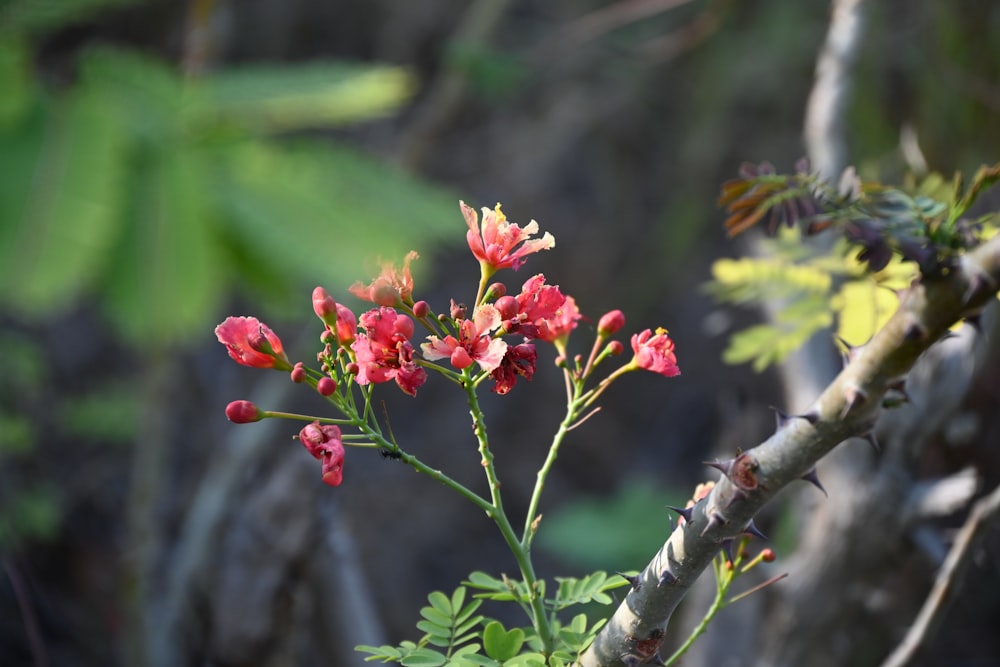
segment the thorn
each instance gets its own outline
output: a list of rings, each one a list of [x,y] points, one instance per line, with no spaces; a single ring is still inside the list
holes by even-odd
[[[904,335],[904,341],[911,342],[923,340],[927,336],[927,332],[921,324],[917,322],[911,322],[906,328]]]
[[[628,575],[621,572],[617,572],[618,575],[626,579],[629,583],[633,591],[638,591],[641,586],[641,581],[639,575]]]
[[[780,430],[790,421],[792,417],[778,408],[772,406],[772,410],[775,412],[776,426],[776,430]]]
[[[881,448],[875,436],[873,431],[868,431],[868,432],[857,437],[859,437],[867,441],[871,446],[874,450],[876,454],[881,454]]]
[[[990,282],[984,274],[980,273],[973,273],[969,279],[969,284],[967,289],[963,296],[963,303],[967,304],[975,298],[980,291],[992,291]]]
[[[734,539],[730,538],[721,541],[721,548],[725,553],[728,560],[731,564],[735,564],[734,543]]]
[[[904,402],[911,404],[912,400],[906,389],[906,378],[901,378],[889,384],[887,388],[898,393],[902,396]]]
[[[745,491],[752,491],[758,487],[756,472],[759,466],[754,456],[749,452],[744,452],[735,458],[723,461],[717,460],[703,463],[719,470],[738,488]]]
[[[669,585],[674,583],[678,580],[668,569],[664,569],[660,574],[658,582],[658,586]]]
[[[843,348],[842,357],[843,365],[845,368],[856,358],[863,346],[853,346],[850,344],[843,338],[839,336],[834,336]]]
[[[669,509],[675,512],[688,523],[694,524],[692,519],[694,510],[694,506],[685,508],[679,508],[671,506],[665,506]]]
[[[816,468],[814,466],[813,468],[799,478],[813,485],[821,491],[828,497],[828,493],[827,492],[819,480]]]
[[[755,524],[752,518],[743,530],[743,533],[752,535],[761,539],[767,541],[768,539],[760,530]]]
[[[841,413],[841,418],[845,417],[849,412],[867,401],[867,394],[860,388],[849,384],[844,390],[845,405]]]
[[[811,410],[810,411],[796,416],[797,417],[805,420],[809,423],[814,425],[820,420],[820,416],[817,410]]]
[[[702,530],[701,536],[704,536],[709,530],[722,525],[726,522],[725,518],[718,512],[712,512],[709,517],[706,527]]]

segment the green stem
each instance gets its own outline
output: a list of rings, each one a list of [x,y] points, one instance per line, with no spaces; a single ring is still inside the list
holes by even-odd
[[[465,369],[462,385],[466,392],[475,434],[491,494],[492,503],[486,510],[488,515],[495,522],[517,563],[527,589],[534,627],[541,642],[543,654],[550,655],[553,649],[553,640],[550,623],[544,608],[544,602],[539,582],[532,563],[528,547],[518,539],[503,508],[500,485],[489,446],[484,415],[479,405],[475,382],[471,370]]]
[[[582,383],[575,381],[571,381],[572,393],[567,403],[567,411],[557,431],[553,436],[546,459],[536,474],[536,481],[529,504],[522,535],[521,543],[522,549],[529,550],[537,527],[535,523],[541,496],[544,489],[546,478],[555,462],[562,442],[578,416],[580,405],[580,394]]]
[[[689,649],[698,638],[704,633],[716,614],[729,603],[725,600],[725,596],[734,578],[731,572],[726,573],[717,571],[718,583],[716,597],[697,627],[693,630],[685,641],[663,665],[669,667],[677,662]]]

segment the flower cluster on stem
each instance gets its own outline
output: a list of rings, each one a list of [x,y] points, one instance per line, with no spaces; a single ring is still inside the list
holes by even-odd
[[[615,309],[600,318],[589,354],[569,357],[570,338],[584,319],[576,301],[539,273],[526,279],[517,294],[509,294],[504,282],[490,282],[497,271],[519,269],[532,254],[555,247],[554,237],[547,232],[537,239],[538,223],[533,221],[523,227],[508,221],[499,204],[493,209],[484,208],[481,222],[473,209],[461,201],[460,210],[468,226],[468,245],[481,270],[472,308],[454,300],[440,313],[425,300],[415,300],[411,263],[419,257],[414,251],[406,255],[400,269],[390,262],[383,263],[380,274],[370,284],[356,283],[348,291],[374,307],[357,314],[319,286],[312,292],[313,311],[323,324],[315,368],[303,361],[291,364],[279,339],[270,328],[251,317],[229,317],[216,328],[216,335],[233,359],[242,365],[288,371],[293,382],[308,385],[330,403],[338,417],[320,417],[262,410],[248,401],[233,401],[225,411],[233,423],[250,423],[266,418],[298,419],[306,422],[297,439],[321,465],[321,480],[334,487],[343,483],[346,447],[374,448],[443,483],[485,511],[496,524],[518,566],[530,596],[527,607],[543,653],[551,652],[554,635],[530,556],[531,543],[539,527],[541,492],[567,434],[596,412],[595,402],[618,376],[637,370],[648,370],[669,377],[679,374],[673,341],[664,329],[640,331],[631,338],[633,357],[597,379],[607,360],[625,352],[623,342],[611,338],[625,326],[625,315]],[[521,532],[516,532],[505,510],[484,415],[478,399],[481,384],[492,381],[491,391],[503,395],[513,390],[520,380],[530,381],[537,369],[539,344],[552,344],[566,385],[566,411],[548,447],[548,453],[538,472]],[[475,439],[489,491],[485,496],[427,464],[397,442],[372,402],[376,385],[393,382],[405,393],[414,397],[433,374],[462,388],[469,406]]]

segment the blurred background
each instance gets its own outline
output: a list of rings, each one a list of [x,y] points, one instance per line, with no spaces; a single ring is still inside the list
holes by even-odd
[[[809,151],[803,140],[805,110],[831,15],[830,3],[706,0],[336,0],[0,0],[0,621],[0,665],[361,665],[353,645],[416,639],[417,611],[432,588],[452,589],[472,570],[517,571],[491,521],[404,466],[363,451],[348,451],[344,485],[325,488],[292,423],[234,426],[222,414],[227,402],[245,397],[269,408],[319,413],[323,403],[281,375],[236,366],[215,339],[212,328],[229,314],[257,315],[280,334],[292,360],[314,358],[320,331],[309,302],[315,284],[358,310],[345,288],[415,248],[416,292],[438,309],[474,296],[479,269],[466,248],[459,198],[477,208],[501,202],[511,221],[537,220],[558,242],[517,274],[500,274],[511,292],[538,271],[574,297],[587,318],[579,339],[607,309],[624,309],[629,332],[665,325],[676,342],[682,377],[626,377],[604,398],[602,412],[571,435],[547,487],[537,554],[542,577],[642,568],[671,529],[664,504],[683,504],[697,482],[715,477],[700,462],[757,444],[773,431],[773,407],[788,406],[789,375],[721,363],[728,335],[762,315],[715,305],[703,292],[714,259],[747,253],[747,242],[726,240],[715,195],[743,161],[769,160],[785,171]],[[1000,378],[996,354],[981,344],[943,418],[905,437],[922,444],[905,468],[911,483],[973,469],[976,486],[958,507],[933,518],[924,548],[909,524],[880,532],[888,543],[866,555],[868,542],[851,540],[846,581],[834,570],[812,575],[842,598],[781,605],[788,591],[817,591],[791,576],[776,592],[726,610],[724,639],[710,633],[686,664],[880,664],[914,617],[969,502],[1000,482]],[[977,1],[868,1],[847,104],[838,113],[847,160],[866,174],[897,182],[908,170],[965,171],[1000,159],[1000,6]],[[563,383],[543,350],[535,379],[507,396],[484,398],[508,512],[520,516],[562,409]],[[393,429],[404,447],[472,485],[484,484],[462,397],[433,378],[415,399],[384,390]],[[956,603],[918,664],[995,665],[1000,657],[1000,534],[993,526],[966,576],[977,581]],[[859,514],[809,488],[790,490],[759,522],[781,557],[796,550],[805,511]],[[814,661],[797,660],[786,642],[818,608],[840,610],[817,624]],[[863,464],[844,474],[859,487],[879,488],[883,465],[861,444],[840,447]],[[674,646],[705,608],[693,594],[668,634]],[[826,341],[820,366],[837,357]]]

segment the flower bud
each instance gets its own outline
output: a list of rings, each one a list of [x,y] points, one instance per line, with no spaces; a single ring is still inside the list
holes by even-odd
[[[512,296],[503,296],[496,301],[494,305],[500,314],[503,320],[510,320],[516,317],[519,309],[519,305],[517,299]]]
[[[335,381],[329,377],[322,377],[317,384],[317,392],[323,396],[331,396],[336,390],[337,386]]]
[[[616,356],[622,354],[624,350],[624,344],[620,341],[614,340],[609,342],[607,348],[610,354]]]
[[[249,401],[243,400],[238,400],[228,404],[225,411],[227,418],[234,423],[240,424],[257,422],[264,418],[264,412],[258,409],[256,405]]]
[[[612,335],[621,329],[625,323],[625,317],[622,311],[616,309],[605,314],[600,318],[598,326],[598,336],[605,337]]]
[[[467,310],[465,304],[458,304],[453,299],[451,303],[450,314],[452,319],[456,320],[465,319]]]
[[[318,286],[313,290],[312,297],[313,308],[316,315],[329,327],[334,328],[336,325],[338,315],[336,302],[327,292],[323,287]]]
[[[774,551],[770,548],[765,548],[760,555],[762,561],[767,562],[772,562],[776,560],[776,555]]]
[[[303,362],[297,362],[294,366],[290,374],[291,380],[295,383],[300,383],[304,381],[306,377],[306,373]]]
[[[506,293],[506,286],[500,282],[494,282],[487,289],[485,297],[486,300],[491,300],[503,297]]]
[[[413,308],[413,315],[419,319],[422,319],[427,316],[430,312],[430,308],[429,304],[425,301],[421,300],[414,303]]]
[[[359,365],[355,362],[351,362],[346,365],[346,372],[351,375],[356,375],[359,373],[360,369]]]

